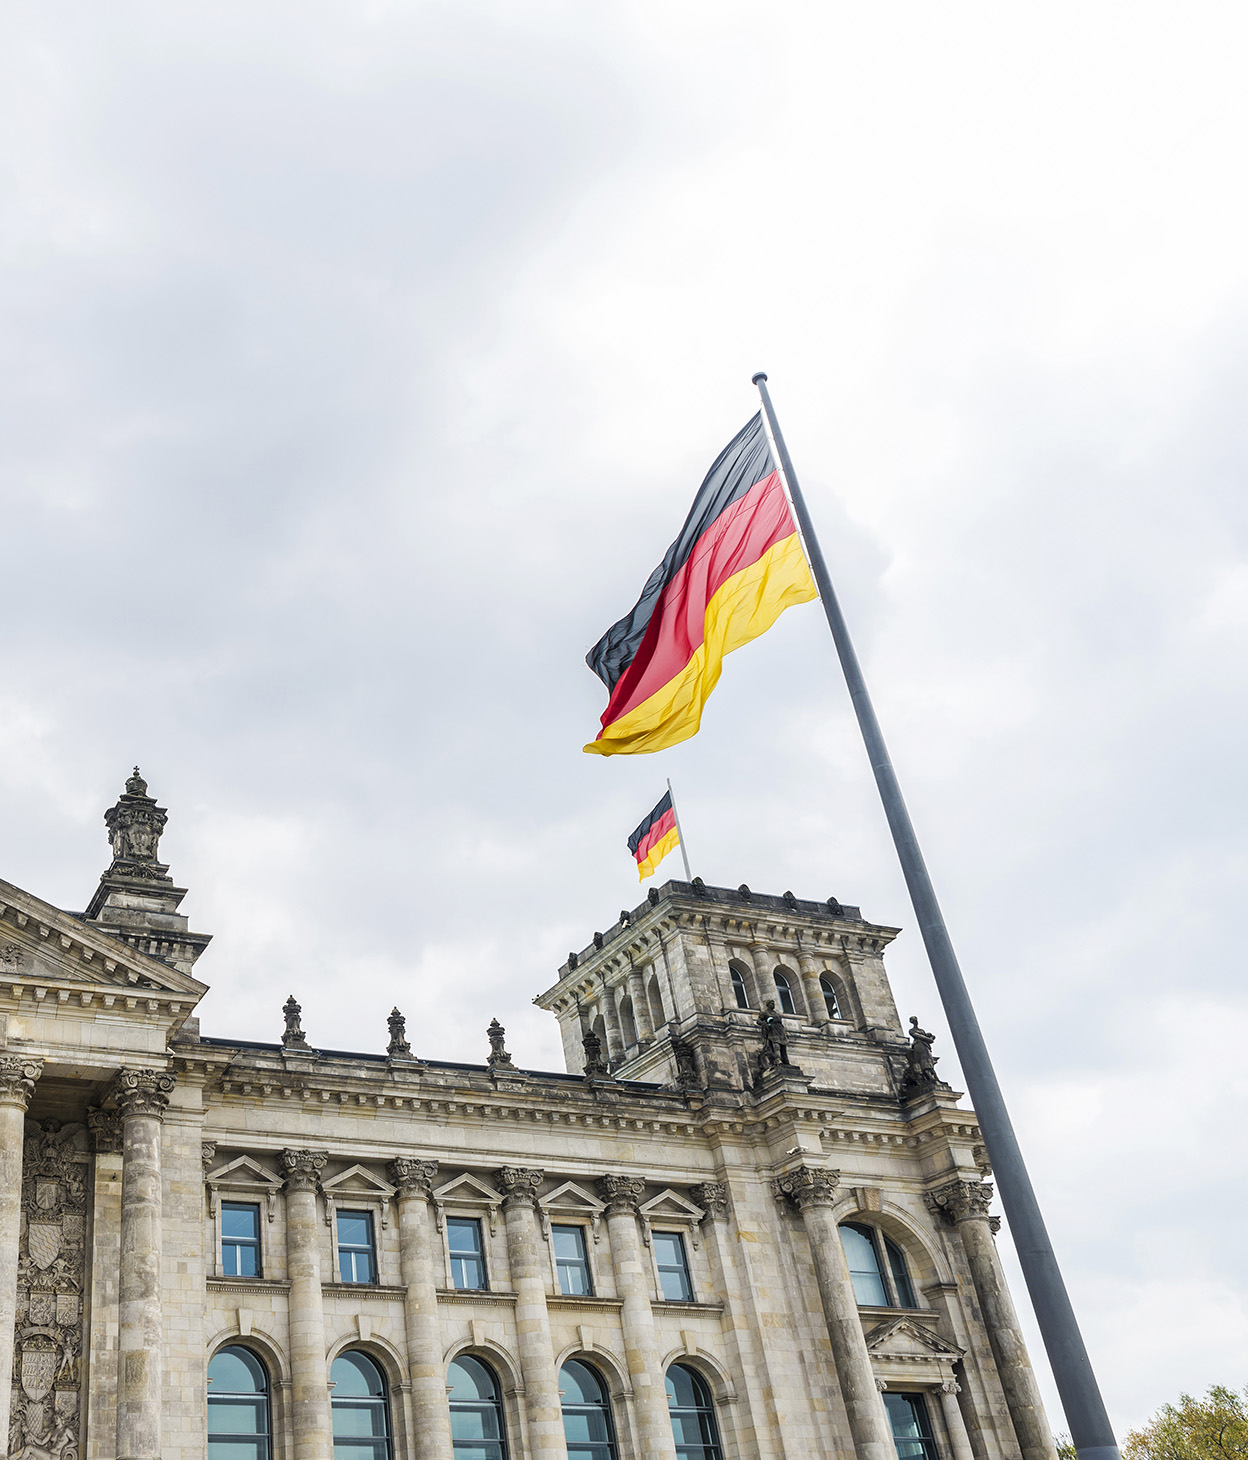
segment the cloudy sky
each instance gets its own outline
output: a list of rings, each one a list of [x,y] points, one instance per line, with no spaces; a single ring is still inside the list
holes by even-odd
[[[905,929],[890,963],[903,1012],[944,1027],[818,607],[804,606],[730,661],[699,738],[654,759],[583,756],[605,698],[582,655],[636,597],[714,455],[757,406],[749,376],[766,368],[1117,1424],[1137,1423],[1181,1389],[1248,1380],[1243,946],[1248,643],[1246,59],[1248,20],[1228,3],[864,4],[698,0],[178,3],[10,0],[0,58],[1,607],[0,874],[63,907],[81,909],[108,857],[101,817],[137,760],[171,816],[164,846],[195,928],[212,932],[204,1031],[273,1039],[292,989],[313,1043],[378,1050],[397,1001],[423,1055],[481,1060],[492,1014],[523,1065],[559,1068],[555,1025],[529,1003],[564,957],[639,895],[624,838],[673,777],[696,870],[709,881],[841,898]]]

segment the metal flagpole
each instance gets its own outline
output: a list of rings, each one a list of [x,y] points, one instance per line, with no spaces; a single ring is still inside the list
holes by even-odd
[[[683,833],[670,778],[667,778],[667,784],[668,792],[671,799],[673,811],[683,863],[686,874],[686,881],[692,882],[692,876]]]
[[[984,1140],[1071,1434],[1081,1460],[1118,1460],[1119,1450],[987,1050],[869,695],[766,385],[766,374],[754,375],[775,444],[809,560],[856,713],[931,966]]]

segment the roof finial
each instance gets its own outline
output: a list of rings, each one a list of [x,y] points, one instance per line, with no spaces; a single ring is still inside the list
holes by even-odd
[[[125,784],[126,795],[143,797],[147,795],[148,787],[146,781],[142,778],[139,767],[135,765],[132,776],[128,778]]]

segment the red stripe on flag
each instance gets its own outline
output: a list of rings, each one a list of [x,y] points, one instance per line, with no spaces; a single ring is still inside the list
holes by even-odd
[[[675,829],[676,825],[674,810],[669,810],[649,829],[638,845],[635,854],[636,861],[640,864],[644,862],[650,851],[667,833]]]

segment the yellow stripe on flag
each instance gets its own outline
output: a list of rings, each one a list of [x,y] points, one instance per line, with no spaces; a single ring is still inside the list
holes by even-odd
[[[703,641],[683,670],[653,695],[604,730],[601,738],[583,748],[586,752],[604,755],[654,752],[682,742],[698,732],[703,708],[720,677],[723,657],[764,633],[787,607],[816,599],[817,593],[796,532],[772,546],[757,561],[724,582],[706,606]]]
[[[639,863],[639,880],[644,880],[653,875],[659,864],[667,854],[674,850],[679,843],[679,834],[674,826],[652,847],[643,861]]]

